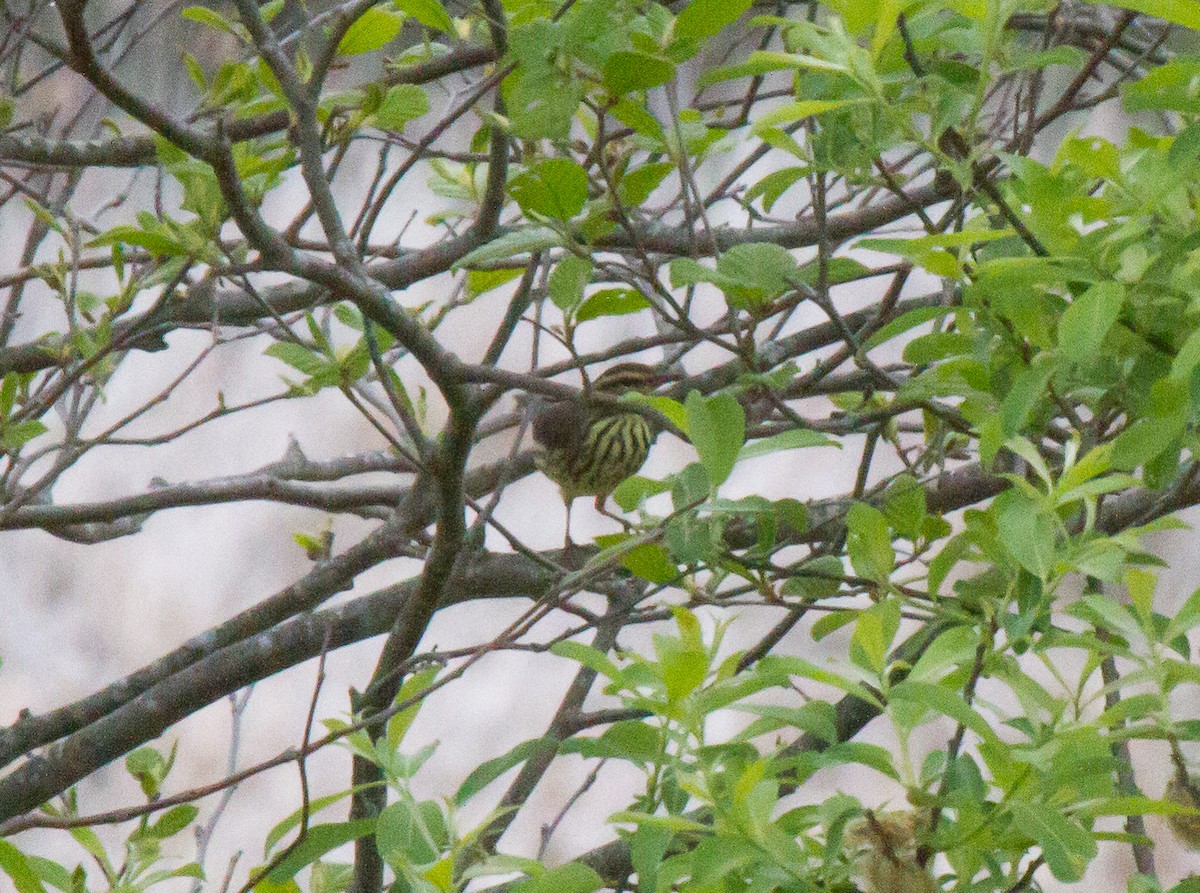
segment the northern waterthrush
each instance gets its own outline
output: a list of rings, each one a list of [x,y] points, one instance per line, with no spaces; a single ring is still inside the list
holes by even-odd
[[[638,471],[645,461],[656,433],[644,415],[593,399],[592,394],[616,396],[633,391],[646,393],[665,381],[664,377],[648,366],[638,363],[620,363],[604,371],[580,398],[552,403],[539,412],[533,424],[533,437],[539,449],[536,459],[538,469],[559,485],[567,510],[564,549],[571,548],[570,527],[571,506],[577,497],[588,495],[595,496],[595,506],[602,513],[612,517],[603,504],[618,484]]]
[[[1177,770],[1169,781],[1163,798],[1194,810],[1200,806],[1196,796],[1200,791],[1200,775],[1194,773],[1189,775],[1186,782]],[[1189,813],[1167,814],[1168,825],[1179,840],[1192,849],[1200,849],[1200,816]]]

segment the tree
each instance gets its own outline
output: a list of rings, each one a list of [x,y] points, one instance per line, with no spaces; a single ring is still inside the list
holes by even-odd
[[[125,678],[54,710],[23,714],[0,735],[0,869],[20,891],[139,889],[182,876],[210,888],[433,891],[502,885],[520,890],[1007,891],[1047,889],[1081,880],[1106,842],[1132,861],[1128,890],[1162,890],[1145,814],[1190,820],[1188,768],[1200,730],[1180,696],[1200,680],[1188,643],[1200,602],[1160,587],[1149,535],[1182,526],[1173,513],[1199,501],[1196,422],[1200,407],[1200,317],[1193,297],[1200,233],[1200,133],[1194,5],[1161,0],[1092,5],[1026,0],[830,0],[824,3],[436,0],[231,4],[3,3],[7,97],[0,106],[4,223],[26,233],[6,265],[0,332],[0,528],[40,530],[81,547],[146,534],[146,520],[169,509],[255,500],[315,510],[330,526],[296,533],[312,564],[289,583]],[[687,458],[665,476],[634,475],[615,492],[627,529],[572,549],[535,548],[497,513],[533,514],[508,488],[536,471],[526,429],[547,401],[584,398],[648,417]],[[174,785],[171,728],[183,718],[254,683],[369,640],[377,659],[335,717],[317,716],[318,681],[301,746],[197,789]],[[430,695],[480,684],[468,671],[487,656],[517,649],[576,674],[564,692],[530,686],[530,698],[561,701],[550,722],[517,747],[497,750],[441,798],[417,793],[430,750],[406,744]],[[276,404],[294,400],[319,425],[333,395],[372,426],[372,449],[345,456],[310,456],[300,438],[280,461],[246,472],[234,442],[221,451],[221,475],[159,481],[110,499],[72,501],[55,490],[78,471],[134,462],[235,418],[267,431]],[[551,766],[581,757],[595,779],[622,765],[643,781],[609,823],[612,842],[559,864],[507,848],[505,835]],[[221,812],[213,796],[276,766],[298,765],[305,785],[294,814],[267,818],[262,863],[236,872],[164,859],[163,841]],[[441,652],[427,629],[450,604],[525,598],[529,609],[470,648]],[[206,387],[202,371],[249,345],[260,396],[233,402],[210,390],[173,426],[140,427],[157,407]],[[614,360],[653,362],[671,383],[650,397],[595,396],[589,385]],[[142,803],[81,804],[74,786],[122,758],[146,796]],[[817,794],[813,774],[840,765],[892,783],[904,795],[877,809],[856,789]],[[816,500],[799,474],[840,450],[858,469],[846,493]],[[100,870],[42,858],[25,831],[68,829]],[[1134,778],[1130,742],[1168,758],[1176,785],[1167,801]],[[411,558],[409,578],[332,602],[375,567]],[[179,47],[188,82],[172,91],[145,75],[154,59]],[[347,749],[341,776],[310,792],[306,764],[337,746]],[[772,622],[747,648],[722,648],[726,630],[753,615]],[[156,388],[113,420],[106,401],[124,406],[150,368]],[[107,853],[95,825],[123,828],[125,854]],[[395,210],[426,184],[413,221]],[[885,729],[894,747],[862,740],[866,729]]]

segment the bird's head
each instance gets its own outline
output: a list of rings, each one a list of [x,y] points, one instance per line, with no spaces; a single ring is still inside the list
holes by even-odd
[[[593,390],[606,394],[617,395],[632,392],[649,393],[668,380],[665,376],[646,364],[631,362],[623,362],[608,368],[596,378],[592,385]]]

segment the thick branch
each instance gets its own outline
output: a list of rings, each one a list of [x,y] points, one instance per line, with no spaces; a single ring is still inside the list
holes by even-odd
[[[0,162],[15,166],[81,168],[152,166],[158,162],[154,136],[134,136],[82,141],[54,139],[36,135],[0,134]],[[387,72],[380,80],[384,85],[423,84],[493,62],[498,58],[495,49],[483,46],[461,46],[444,55]],[[285,131],[289,125],[289,114],[285,109],[250,118],[239,118],[229,121],[224,134],[233,144]],[[211,138],[214,134],[210,130],[205,138]]]
[[[154,739],[174,723],[234,691],[319,655],[324,647],[339,648],[385,632],[421,589],[417,581],[407,581],[328,611],[298,617],[280,627],[208,653],[206,657],[169,676],[0,779],[0,823],[36,807],[141,744]],[[468,600],[515,597],[534,598],[551,583],[545,568],[518,556],[501,556],[476,563],[471,568],[446,582],[441,606]]]

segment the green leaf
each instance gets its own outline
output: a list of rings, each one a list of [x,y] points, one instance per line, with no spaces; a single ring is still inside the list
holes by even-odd
[[[1185,634],[1200,624],[1200,587],[1193,592],[1170,620],[1166,629],[1162,635],[1162,641],[1169,642],[1179,635]]]
[[[525,270],[519,268],[502,268],[493,270],[485,269],[474,269],[468,271],[466,285],[467,289],[471,296],[478,296],[503,285],[521,276]]]
[[[419,699],[402,710],[394,714],[387,720],[386,731],[386,739],[389,746],[394,749],[398,748],[424,703],[423,699]],[[423,693],[437,678],[440,669],[434,666],[409,675],[394,698],[393,705],[401,704]]]
[[[17,893],[46,893],[45,889],[37,875],[34,871],[27,856],[6,840],[0,838],[0,870],[11,879]]]
[[[28,855],[27,857],[31,866],[41,881],[46,885],[52,886],[63,891],[72,891],[73,875],[63,864],[43,857]]]
[[[769,213],[775,203],[787,190],[807,176],[810,171],[809,167],[789,166],[771,172],[750,187],[745,196],[746,202],[752,202],[761,197],[763,210]]]
[[[951,307],[935,306],[937,307],[918,307],[903,314],[882,327],[863,343],[863,349],[869,350],[889,340],[922,324],[954,312],[955,308]]]
[[[428,113],[430,106],[428,96],[424,90],[418,86],[410,84],[399,84],[389,88],[380,107],[374,115],[375,124],[381,129],[400,132],[407,122],[419,118]]]
[[[904,538],[915,541],[919,538],[922,525],[927,511],[925,490],[912,475],[905,473],[896,477],[888,488],[884,503],[884,512],[891,526]]]
[[[639,475],[635,475],[621,482],[613,492],[613,500],[625,511],[633,511],[644,499],[670,490],[670,486],[667,482],[655,480]]]
[[[625,207],[635,207],[646,201],[667,175],[675,170],[675,165],[670,162],[653,162],[631,169],[622,177],[618,186],[618,196]]]
[[[979,636],[976,630],[965,625],[951,627],[938,635],[923,652],[907,678],[915,681],[936,682],[945,670],[969,664],[974,659],[979,642]]]
[[[1200,98],[1196,95],[1192,85],[1200,70],[1200,60],[1193,58],[1177,58],[1160,65],[1149,68],[1146,74],[1135,82],[1125,85],[1121,93],[1125,109],[1130,112],[1147,111],[1172,111],[1190,114],[1200,113]]]
[[[70,829],[70,834],[75,841],[105,869],[106,873],[112,874],[112,869],[103,844],[96,833],[90,828],[81,827]]]
[[[268,859],[272,850],[292,829],[298,827],[305,818],[309,819],[318,812],[354,794],[359,791],[381,786],[384,782],[372,782],[311,800],[309,804],[307,818],[304,814],[302,808],[297,810],[279,822],[270,830],[265,839],[264,848],[264,859]]]
[[[580,323],[594,319],[635,313],[652,306],[647,298],[640,292],[627,288],[609,288],[596,291],[585,300],[576,315],[576,320]]]
[[[208,91],[209,87],[209,82],[204,76],[204,68],[196,58],[196,57],[184,50],[184,65],[187,69],[187,76],[192,79],[192,83],[197,85],[200,90]],[[265,61],[262,67],[266,67]]]
[[[60,233],[64,232],[63,225],[58,221],[53,213],[45,205],[30,197],[25,197],[23,201],[24,205],[33,213],[36,218],[53,231]]]
[[[567,254],[555,267],[550,275],[547,287],[553,303],[565,312],[571,312],[582,303],[585,287],[590,282],[594,266],[589,258]]]
[[[287,879],[279,883],[273,883],[269,877],[265,877],[257,882],[253,889],[253,893],[302,893],[301,889],[294,879]],[[251,871],[256,874],[265,866],[261,866]]]
[[[1180,348],[1171,365],[1170,378],[1180,380],[1189,378],[1196,366],[1200,364],[1200,329],[1191,333]]]
[[[238,23],[231,22],[219,13],[204,6],[192,6],[184,9],[180,13],[182,18],[203,24],[215,30],[222,31],[243,39],[248,37],[243,26]]]
[[[777,59],[765,58],[753,58],[741,63],[706,68],[701,74],[697,82],[697,86],[704,87],[727,80],[748,77],[755,77],[784,69],[789,69],[793,66],[781,63]]]
[[[1011,237],[1014,232],[1010,229],[988,230],[978,230],[966,229],[958,231],[938,234],[909,239],[887,238],[865,238],[856,243],[857,247],[890,253],[909,258],[919,257],[931,248],[964,248]]]
[[[661,396],[633,393],[624,395],[623,399],[630,402],[648,405],[660,413],[686,436],[689,435],[687,412],[684,406],[672,398]]]
[[[604,66],[603,81],[606,88],[615,96],[619,97],[631,92],[645,90],[660,86],[670,81],[675,75],[675,65],[669,60],[660,56],[634,51],[617,51],[610,55]]]
[[[915,706],[925,708],[948,717],[976,733],[985,743],[999,747],[1003,746],[993,730],[975,708],[966,702],[959,693],[943,685],[909,679],[895,685],[888,692],[890,703],[909,702]]]
[[[920,365],[930,364],[946,358],[970,353],[975,341],[971,336],[956,332],[933,332],[916,338],[905,346],[902,355],[905,362]]]
[[[900,616],[900,604],[898,599],[888,598],[872,605],[869,609],[859,612],[851,639],[850,657],[855,663],[874,673],[882,673],[886,668],[888,661],[888,652],[894,640],[898,628]]]
[[[1160,893],[1160,888],[1155,879],[1143,874],[1139,874],[1131,876],[1127,893]],[[1200,877],[1192,876],[1184,879],[1178,884],[1172,887],[1167,893],[1200,893]]]
[[[863,502],[855,502],[850,508],[846,515],[847,533],[847,554],[856,573],[862,577],[881,582],[886,581],[895,567],[895,552],[891,542],[888,524],[885,515],[877,509]]]
[[[864,100],[802,100],[773,109],[761,116],[755,121],[752,129],[757,135],[761,130],[784,123],[791,123],[806,118],[818,116],[826,112],[842,108],[847,106],[864,102]]]
[[[158,795],[162,781],[168,776],[173,758],[169,760],[155,748],[148,746],[143,746],[131,752],[125,759],[125,768],[129,775],[138,781],[144,792],[150,798]]]
[[[1151,572],[1141,568],[1130,567],[1125,570],[1124,579],[1131,603],[1144,624],[1151,618],[1153,611],[1153,596],[1157,581],[1157,576]]]
[[[626,98],[610,108],[609,113],[619,121],[632,129],[635,133],[661,143],[666,139],[662,124],[642,105]]]
[[[105,233],[87,243],[87,247],[101,247],[109,245],[122,244],[140,247],[156,256],[186,256],[188,252],[186,246],[179,240],[156,232],[152,232],[130,225],[120,225],[111,228]]]
[[[394,5],[400,10],[415,19],[424,26],[441,31],[452,36],[456,34],[453,19],[437,0],[393,0]]]
[[[818,666],[802,658],[776,655],[770,655],[763,660],[763,670],[781,671],[791,675],[807,678],[820,683],[831,685],[878,708],[884,707],[878,697],[867,688],[846,676]]]
[[[277,865],[269,873],[268,878],[272,883],[279,884],[289,880],[302,869],[331,850],[374,832],[376,824],[375,819],[362,819],[340,823],[334,823],[312,826],[303,840]]]
[[[1105,729],[1115,729],[1133,722],[1137,722],[1169,710],[1166,700],[1159,693],[1147,693],[1140,695],[1124,696],[1111,708],[1104,710],[1095,720],[1097,725]],[[1089,806],[1088,815],[1102,814],[1093,811],[1096,806]]]
[[[840,449],[843,445],[838,441],[816,431],[798,428],[789,430],[767,437],[747,442],[738,455],[739,461],[758,457],[780,451],[803,448],[833,446]]]
[[[1069,305],[1059,321],[1058,330],[1058,340],[1060,349],[1067,358],[1075,362],[1085,362],[1095,358],[1109,331],[1118,318],[1125,298],[1124,288],[1119,282],[1110,281],[1096,284]]]
[[[431,801],[414,801],[411,796],[400,798],[383,809],[378,818],[375,837],[380,856],[391,865],[408,865],[429,866],[436,862],[441,855],[445,838],[445,820],[437,804]]]
[[[685,403],[688,423],[688,434],[708,475],[713,491],[726,480],[734,467],[743,444],[745,432],[745,415],[740,403],[730,394],[720,394],[707,398],[694,390],[688,393]]]
[[[371,6],[350,25],[337,46],[337,53],[341,55],[358,55],[379,49],[397,37],[402,27],[404,15],[381,6]]]
[[[199,808],[190,804],[185,804],[169,809],[156,821],[147,827],[146,831],[149,835],[159,839],[166,839],[183,830],[194,821],[199,812]]]
[[[773,243],[760,242],[736,245],[721,254],[717,261],[715,280],[724,293],[730,306],[746,309],[755,309],[775,299],[792,287],[792,280],[797,271],[797,263],[788,250]]]
[[[1047,865],[1055,878],[1061,882],[1070,883],[1079,881],[1088,865],[1097,854],[1097,845],[1094,836],[1075,821],[1065,815],[1060,807],[1043,804],[1036,804],[1014,801],[1010,807],[1018,826],[1037,841],[1040,846]]]
[[[824,272],[826,285],[835,285],[870,278],[876,274],[860,262],[851,258],[834,256],[827,259]],[[787,278],[793,283],[811,286],[815,286],[820,282],[821,264],[814,260],[802,265]]]
[[[559,753],[577,753],[587,758],[612,758],[623,759],[639,765],[655,762],[663,755],[663,744],[659,732],[652,726],[640,720],[619,721],[610,726],[599,738],[579,737],[569,739],[560,746]]]
[[[1131,640],[1140,636],[1140,628],[1132,614],[1126,607],[1118,604],[1108,595],[1086,595],[1079,601],[1077,609],[1074,605],[1071,610],[1072,614],[1084,617],[1094,624]]]
[[[1019,565],[1044,581],[1052,573],[1056,552],[1056,525],[1048,515],[1026,499],[1012,499],[1006,501],[997,518],[999,539]]]
[[[845,570],[839,557],[831,555],[824,555],[808,561],[783,583],[783,594],[797,596],[807,600],[815,601],[832,596],[841,588],[845,574]],[[850,611],[828,615],[839,617],[835,629],[852,620],[854,615]],[[833,631],[831,629],[822,634]]]
[[[749,704],[741,705],[736,709],[763,718],[736,736],[745,739],[783,727],[792,727],[815,736],[827,744],[834,744],[838,740],[837,717],[835,708],[829,702],[814,700],[797,707],[777,705]]]
[[[488,264],[498,261],[512,260],[516,256],[538,252],[551,247],[556,247],[562,244],[561,236],[552,229],[542,226],[534,226],[521,228],[507,233],[470,252],[453,265],[453,269],[460,269],[478,264]]]
[[[475,768],[462,783],[454,795],[453,801],[456,806],[462,806],[493,782],[510,770],[537,755],[549,751],[553,751],[557,746],[554,740],[549,738],[537,738],[521,742],[504,754],[486,761]]]
[[[701,642],[691,641],[682,635],[678,637],[659,634],[654,636],[654,643],[669,701],[676,703],[689,695],[703,683],[708,673],[709,665],[709,657]]]
[[[1094,446],[1063,470],[1057,486],[1061,499],[1065,499],[1068,493],[1104,474],[1111,468],[1112,442]],[[1045,463],[1037,453],[1040,462]]]
[[[1089,803],[1079,810],[1079,814],[1090,817],[1144,815],[1176,815],[1187,812],[1187,807],[1169,800],[1156,799],[1144,796],[1124,796],[1104,797]]]
[[[657,543],[643,543],[634,547],[622,556],[621,565],[640,578],[656,584],[668,583],[679,575],[678,567],[663,546]]]
[[[1060,45],[1046,50],[1029,52],[1014,47],[1004,71],[1010,72],[1030,70],[1040,70],[1052,65],[1066,65],[1080,68],[1088,58],[1085,51],[1076,46]]]
[[[726,26],[733,23],[751,7],[751,0],[692,0],[678,15],[675,21],[674,34],[678,37],[704,39],[715,35]]]
[[[748,877],[761,857],[758,847],[748,839],[726,834],[701,838],[690,858],[691,881],[687,889],[708,890],[719,890],[726,889],[725,879],[733,877]]]
[[[534,877],[512,884],[513,893],[590,893],[604,886],[604,882],[592,868],[577,862],[570,862],[548,870]]]
[[[365,339],[361,339],[354,348],[340,357],[338,364],[340,375],[340,382],[349,383],[357,382],[365,376],[370,366],[370,354]]]
[[[692,258],[677,258],[668,263],[669,280],[672,287],[677,288],[703,283],[716,281],[716,275],[715,271],[704,266]]]
[[[900,777],[896,768],[897,754],[890,749],[879,745],[856,741],[837,742],[819,756],[819,765],[840,765],[859,764],[875,770],[881,774],[895,781],[899,781]]]
[[[644,825],[640,825],[626,838],[629,848],[631,866],[638,876],[637,889],[642,892],[660,890],[658,883],[659,872],[664,866],[665,857],[674,837],[668,829]]]
[[[622,679],[623,675],[619,668],[602,652],[584,643],[569,640],[555,643],[550,648],[550,653],[576,662],[595,671],[601,675],[615,681]]]
[[[47,425],[36,419],[28,419],[14,424],[0,424],[0,443],[6,451],[15,451],[21,449],[25,444],[44,433],[48,430]]]
[[[16,399],[17,394],[22,382],[20,374],[14,371],[10,371],[4,375],[0,383],[0,421],[6,419],[11,415]]]
[[[1132,470],[1149,462],[1169,447],[1174,440],[1183,430],[1186,424],[1184,419],[1177,417],[1169,419],[1147,418],[1138,420],[1115,439],[1112,455],[1113,467],[1120,470]]]
[[[514,56],[522,63],[501,85],[508,104],[512,135],[526,139],[566,139],[583,95],[582,79],[574,78],[552,66],[545,52],[545,46],[555,46],[557,39],[551,24],[542,20],[543,28],[529,26],[512,31],[510,46]]]
[[[278,359],[308,376],[316,376],[330,369],[330,362],[328,358],[315,350],[304,345],[293,342],[277,342],[265,348],[264,355]]]
[[[1155,17],[1167,22],[1200,31],[1200,5],[1178,0],[1086,0],[1086,2],[1094,4],[1102,2],[1106,5],[1127,9],[1131,11]]]
[[[508,186],[509,191],[523,211],[565,221],[570,219],[581,211],[587,199],[588,180],[586,172],[577,162],[564,158],[551,158],[534,165],[527,170],[513,177]]]
[[[806,504],[790,497],[786,497],[775,501],[773,505],[778,522],[783,525],[784,529],[794,534],[802,533],[809,528],[809,510]]]

